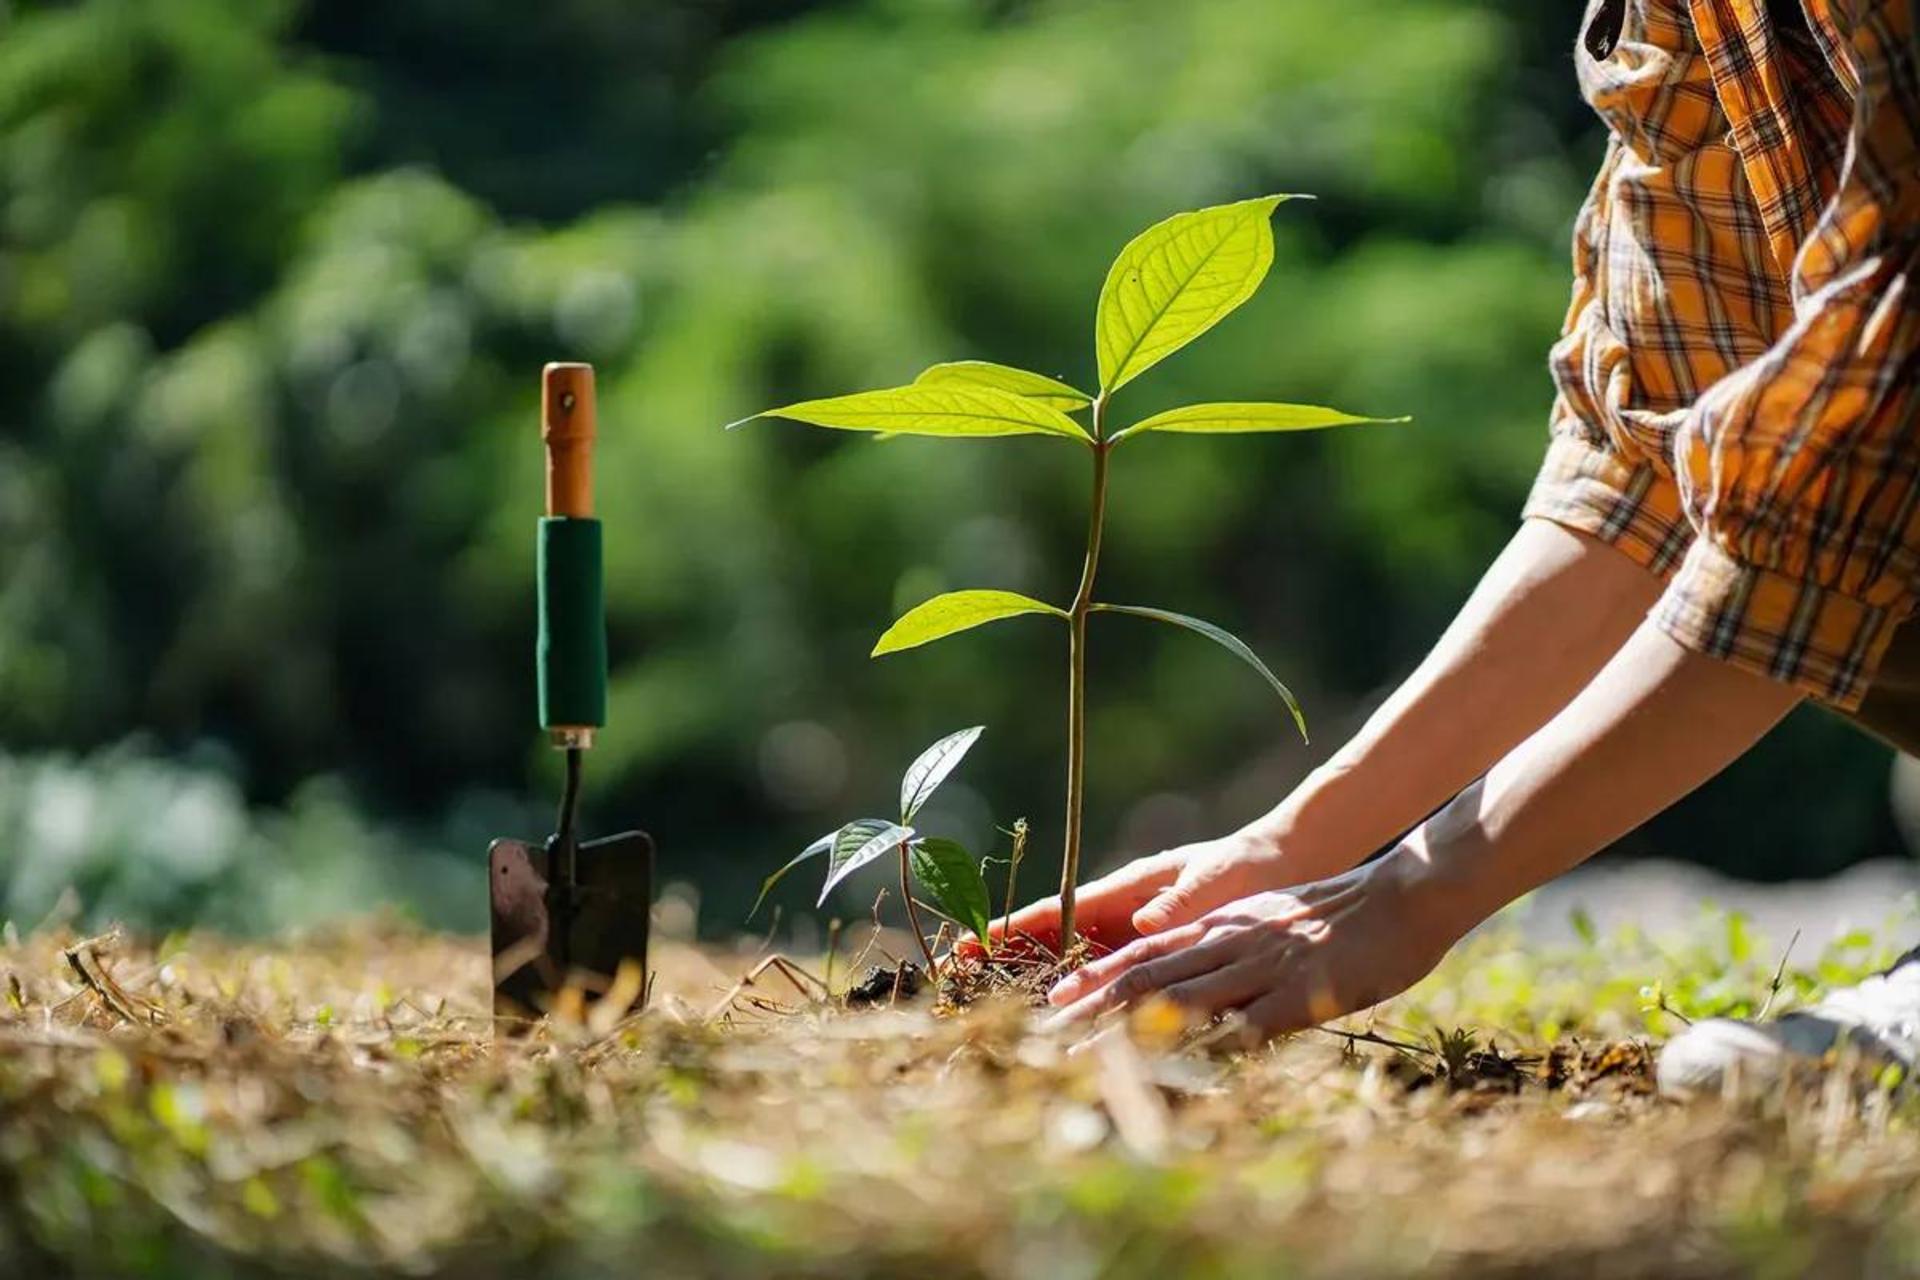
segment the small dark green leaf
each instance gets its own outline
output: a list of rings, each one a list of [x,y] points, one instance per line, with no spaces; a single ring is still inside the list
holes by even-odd
[[[828,874],[821,891],[817,905],[823,904],[829,893],[849,876],[878,858],[913,839],[915,832],[910,828],[885,820],[869,818],[854,820],[836,832],[831,849]]]
[[[984,726],[976,726],[946,736],[934,743],[918,757],[903,775],[900,798],[902,824],[911,822],[922,806],[958,765],[984,731]]]
[[[939,838],[925,838],[914,841],[911,847],[911,865],[916,878],[942,912],[973,930],[983,945],[987,945],[991,904],[988,887],[977,860],[957,842]]]
[[[1303,740],[1307,741],[1307,727],[1303,712],[1293,694],[1245,643],[1219,626],[1190,616],[1151,607],[1095,604],[1092,610],[1133,615],[1175,625],[1202,635],[1227,649],[1255,669],[1284,701],[1294,720]]]

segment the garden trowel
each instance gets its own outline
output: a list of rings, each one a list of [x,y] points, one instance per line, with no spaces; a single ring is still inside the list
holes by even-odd
[[[592,453],[596,428],[593,369],[585,364],[555,363],[543,370],[541,427],[546,457],[546,516],[539,521],[537,546],[538,622],[537,660],[540,723],[555,748],[565,753],[565,780],[555,832],[540,845],[513,839],[495,839],[488,852],[495,1015],[510,1027],[549,1013],[581,1014],[587,1003],[612,998],[628,1009],[645,999],[655,849],[649,836],[637,830],[583,842],[577,817],[583,757],[606,720],[607,678],[601,523],[593,517]]]

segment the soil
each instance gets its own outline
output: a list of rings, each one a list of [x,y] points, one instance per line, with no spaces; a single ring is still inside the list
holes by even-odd
[[[485,942],[381,925],[252,945],[197,934],[160,941],[42,934],[0,947],[0,1275],[205,1276],[388,1274],[459,1277],[896,1276],[1679,1276],[1909,1274],[1920,1261],[1920,1128],[1906,1095],[1853,1072],[1816,1073],[1763,1097],[1678,1107],[1653,1094],[1653,1062],[1674,1015],[1643,1010],[1649,983],[1675,1001],[1761,1000],[1784,971],[1782,1000],[1877,962],[1877,953],[1810,950],[1788,970],[1774,951],[1729,955],[1722,925],[1693,940],[1545,947],[1512,932],[1477,937],[1428,983],[1369,1016],[1246,1053],[1233,1038],[1149,1006],[1088,1041],[1038,1029],[1032,967],[983,968],[929,996],[894,999],[912,965],[863,972],[857,990],[888,996],[865,1010],[816,991],[824,959],[787,973],[756,950],[664,944],[648,1009],[597,1008],[502,1044],[490,1035]]]

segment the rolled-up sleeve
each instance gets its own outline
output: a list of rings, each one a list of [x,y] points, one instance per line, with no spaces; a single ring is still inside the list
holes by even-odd
[[[1916,65],[1914,0],[1856,0],[1851,53],[1859,84],[1847,156],[1836,190],[1795,262],[1795,321],[1766,354],[1707,389],[1679,427],[1674,468],[1682,507],[1697,536],[1653,614],[1656,624],[1686,647],[1789,683],[1809,695],[1847,710],[1859,705],[1896,626],[1913,610],[1920,558],[1920,297],[1920,71]]]
[[[1549,362],[1558,389],[1550,421],[1550,442],[1523,509],[1523,517],[1545,519],[1599,539],[1663,578],[1672,574],[1693,538],[1672,476],[1649,456],[1615,442],[1599,423],[1603,413],[1593,399],[1593,336],[1600,328],[1600,239],[1609,215],[1610,182],[1622,155],[1618,138],[1611,142],[1591,190],[1576,219],[1573,240],[1573,291],[1567,317]]]

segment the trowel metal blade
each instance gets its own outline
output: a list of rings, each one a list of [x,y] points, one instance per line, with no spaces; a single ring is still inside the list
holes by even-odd
[[[636,830],[578,845],[574,904],[561,928],[555,928],[555,905],[549,900],[545,848],[512,839],[495,840],[488,851],[495,1016],[525,1021],[550,1012],[561,991],[572,985],[589,1001],[598,999],[611,987],[624,962],[633,961],[647,980],[650,910],[653,897],[655,850],[650,836]]]

